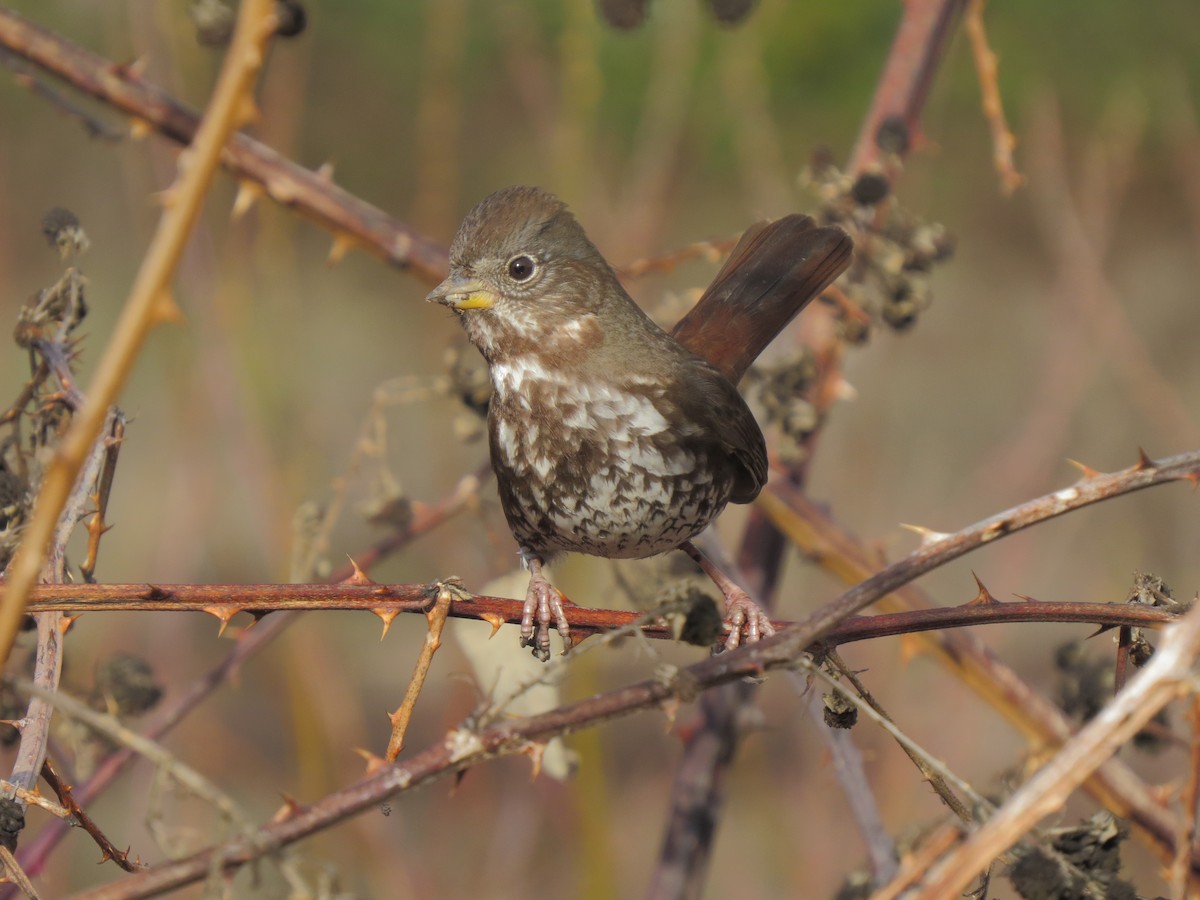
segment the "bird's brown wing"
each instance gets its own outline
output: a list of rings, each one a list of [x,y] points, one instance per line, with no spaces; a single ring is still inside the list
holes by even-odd
[[[757,496],[768,477],[768,458],[764,437],[752,413],[736,388],[725,376],[709,364],[693,357],[686,366],[686,390],[680,392],[682,413],[685,419],[702,425],[702,434],[719,443],[720,455],[730,462],[733,472],[733,485],[730,500],[736,503],[748,503]]]
[[[698,356],[706,360],[736,384],[756,358],[810,300],[832,283],[850,263],[853,245],[849,236],[838,227],[820,227],[808,216],[793,214],[772,222],[759,222],[747,229],[707,290],[689,313],[671,331],[673,337]]]

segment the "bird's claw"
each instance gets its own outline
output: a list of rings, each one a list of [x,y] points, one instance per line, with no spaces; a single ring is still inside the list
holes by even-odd
[[[520,637],[521,647],[530,647],[534,656],[545,663],[550,657],[550,627],[552,622],[564,641],[564,655],[571,645],[569,625],[565,612],[565,605],[570,602],[539,572],[531,576],[523,609]],[[535,615],[537,624],[536,631],[534,625]]]
[[[726,651],[734,650],[743,643],[754,643],[775,633],[775,629],[764,609],[742,590],[726,596],[726,612],[725,627],[729,632],[724,645]]]

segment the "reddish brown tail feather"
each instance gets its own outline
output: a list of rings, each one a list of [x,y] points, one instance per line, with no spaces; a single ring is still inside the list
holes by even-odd
[[[748,228],[713,281],[692,310],[672,329],[672,335],[690,350],[710,362],[736,384],[756,358],[810,300],[832,283],[849,266],[854,242],[838,227],[820,227],[808,216],[793,214],[772,222],[760,222]]]

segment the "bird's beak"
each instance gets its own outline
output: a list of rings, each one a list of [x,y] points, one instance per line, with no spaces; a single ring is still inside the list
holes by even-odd
[[[459,311],[489,309],[494,305],[495,295],[479,281],[452,274],[427,295],[426,300],[444,305]]]

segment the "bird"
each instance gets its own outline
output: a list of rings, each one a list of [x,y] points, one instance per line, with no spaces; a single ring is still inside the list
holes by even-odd
[[[467,214],[449,246],[449,274],[425,299],[452,309],[487,365],[493,391],[487,412],[490,455],[502,508],[530,577],[521,621],[521,644],[542,660],[549,660],[551,625],[561,634],[566,652],[572,645],[565,598],[542,571],[547,562],[565,551],[615,559],[648,557],[678,549],[692,557],[724,594],[729,648],[772,632],[770,621],[757,603],[692,542],[729,504],[754,501],[769,476],[765,437],[736,385],[752,361],[807,302],[827,287],[849,265],[853,242],[839,227],[818,227],[810,217],[795,214],[749,227],[699,302],[669,335],[627,294],[615,272],[562,201],[540,188],[516,185],[488,195]]]

